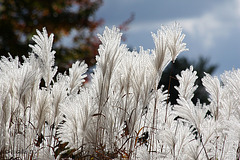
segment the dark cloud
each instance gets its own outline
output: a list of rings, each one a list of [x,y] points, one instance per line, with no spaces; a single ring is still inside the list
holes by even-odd
[[[164,21],[168,19],[173,19],[185,17],[194,17],[202,14],[212,9],[216,6],[216,1],[203,0],[199,1],[191,0],[169,0],[165,1],[157,0],[147,0],[149,1],[141,0],[105,0],[104,5],[98,12],[98,17],[101,17],[105,19],[107,24],[118,24],[129,17],[133,12],[136,17],[135,22],[142,21],[157,20]],[[218,0],[218,4],[219,3],[224,0]]]

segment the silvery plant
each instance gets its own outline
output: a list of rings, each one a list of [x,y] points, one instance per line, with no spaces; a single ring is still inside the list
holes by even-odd
[[[155,45],[153,50],[145,50],[141,46],[139,51],[130,51],[125,44],[121,44],[121,31],[115,27],[111,29],[106,27],[102,35],[98,35],[101,42],[98,50],[99,54],[96,58],[96,66],[91,77],[91,82],[84,84],[88,68],[84,61],[76,61],[68,71],[62,74],[57,72],[55,64],[55,51],[52,50],[53,34],[49,35],[44,27],[42,33],[37,29],[37,35],[33,36],[34,45],[29,45],[32,50],[28,57],[24,57],[21,64],[18,57],[1,57],[0,66],[0,158],[5,159],[15,158],[20,159],[85,159],[172,159],[176,160],[207,159],[240,159],[240,69],[226,72],[219,79],[206,73],[202,81],[209,96],[210,104],[194,104],[191,100],[197,87],[194,83],[198,77],[192,66],[177,76],[180,85],[176,87],[179,95],[176,106],[168,103],[169,93],[158,86],[163,71],[170,62],[174,63],[179,53],[188,50],[183,40],[185,36],[177,22],[170,26],[163,26],[157,32],[152,34]]]

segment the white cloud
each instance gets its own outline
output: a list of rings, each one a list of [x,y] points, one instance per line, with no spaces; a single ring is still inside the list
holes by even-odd
[[[214,46],[217,41],[218,38],[224,38],[234,31],[240,23],[239,24],[240,16],[239,18],[240,12],[236,4],[240,7],[240,1],[238,0],[234,0],[236,1],[229,1],[221,4],[217,6],[212,10],[208,12],[201,16],[190,19],[184,19],[180,20],[181,24],[185,30],[196,37],[198,37],[202,39],[204,47],[207,49]]]
[[[170,20],[165,22],[153,21],[142,21],[138,23],[133,23],[130,27],[129,32],[133,33],[147,31],[151,31],[156,32],[157,29],[160,28],[161,24],[167,25],[171,24],[175,21],[179,22],[183,28],[185,32],[190,35],[194,39],[198,39],[204,49],[207,50],[215,46],[218,39],[221,38],[226,38],[230,33],[239,28],[240,24],[240,0],[234,0],[232,1],[226,1],[219,3],[216,2],[216,6],[211,10],[208,11],[201,15],[194,17],[190,18],[186,18],[176,19],[173,21]]]
[[[202,43],[205,48],[205,49],[209,49],[209,48],[214,46],[215,45],[214,43],[216,38],[222,37],[227,35],[227,32],[224,31],[225,29],[223,25],[221,23],[214,15],[210,14],[206,14],[201,17],[189,19],[185,19],[179,20],[181,25],[187,33],[188,32],[193,38],[197,38],[202,40]]]

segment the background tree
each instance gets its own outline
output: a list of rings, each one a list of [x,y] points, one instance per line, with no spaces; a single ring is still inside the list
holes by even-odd
[[[201,103],[209,103],[208,100],[208,94],[203,86],[201,79],[204,77],[205,73],[213,74],[217,67],[217,65],[210,65],[208,59],[206,58],[200,57],[197,62],[191,61],[184,57],[180,58],[176,59],[175,63],[171,63],[165,70],[163,73],[159,86],[164,85],[164,89],[169,91],[170,96],[168,100],[172,104],[177,104],[176,99],[178,99],[178,93],[176,89],[173,87],[178,86],[179,86],[179,83],[176,77],[176,75],[180,75],[181,71],[186,69],[190,67],[190,65],[193,65],[194,69],[197,73],[198,78],[196,81],[196,85],[198,85],[198,87],[194,94],[196,94],[195,95],[192,100],[195,105],[198,99],[199,99]]]
[[[0,0],[0,51],[1,55],[8,56],[9,51],[14,56],[18,55],[20,57],[25,54],[25,55],[30,51],[28,46],[30,39],[35,32],[36,29],[42,30],[43,27],[47,27],[48,33],[54,33],[55,45],[53,49],[57,51],[56,58],[56,62],[62,67],[69,67],[68,64],[77,59],[84,59],[90,65],[96,63],[94,59],[97,52],[99,42],[95,35],[94,31],[103,23],[103,19],[96,19],[94,15],[97,10],[102,4],[102,0],[43,0],[39,1],[25,0]],[[72,44],[64,45],[60,38],[70,35],[72,39]]]

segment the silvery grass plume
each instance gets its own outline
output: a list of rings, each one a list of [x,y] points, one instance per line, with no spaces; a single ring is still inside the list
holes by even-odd
[[[22,159],[59,159],[63,158],[82,159],[201,159],[239,159],[240,155],[240,113],[239,109],[240,103],[240,70],[225,72],[219,79],[206,73],[202,81],[209,95],[209,104],[194,104],[191,100],[194,96],[196,88],[195,82],[198,77],[192,66],[177,76],[180,85],[176,87],[179,93],[178,104],[173,106],[167,102],[168,96],[168,91],[164,91],[162,87],[158,88],[158,83],[166,66],[172,61],[173,63],[181,52],[186,51],[186,44],[182,42],[185,36],[179,24],[175,23],[171,26],[162,26],[157,34],[151,33],[156,47],[152,50],[140,47],[139,51],[130,51],[125,44],[121,44],[121,38],[122,34],[116,26],[111,29],[106,27],[102,35],[98,35],[101,42],[95,70],[92,75],[92,80],[88,86],[83,85],[86,76],[87,66],[84,61],[77,61],[73,64],[68,73],[57,73],[57,68],[54,63],[55,59],[55,51],[52,50],[53,34],[49,35],[44,27],[42,32],[37,30],[37,34],[33,38],[36,44],[30,46],[32,50],[28,57],[23,57],[24,62],[20,63],[18,57],[1,57],[0,68],[0,156],[7,159],[20,157]]]
[[[60,105],[68,96],[77,94],[84,80],[85,75],[82,75],[87,71],[87,66],[82,62],[76,62],[70,70],[70,76],[58,74],[56,83],[53,79],[58,68],[54,66],[54,55],[55,51],[52,51],[53,34],[51,34],[49,38],[45,27],[42,33],[37,30],[38,35],[34,35],[33,39],[37,44],[29,46],[34,50],[29,55],[29,57],[23,57],[24,61],[21,65],[18,57],[12,58],[10,54],[9,57],[1,57],[0,66],[0,92],[1,96],[0,107],[1,123],[0,132],[1,137],[0,140],[1,158],[7,158],[19,157],[23,159],[41,158],[46,159],[50,159],[56,157],[54,154],[59,142],[57,138],[57,129],[61,119],[60,109]],[[44,85],[40,86],[40,81],[44,81]]]
[[[187,146],[186,144],[187,150],[185,154],[187,159],[239,159],[239,136],[238,132],[239,126],[239,92],[236,91],[239,89],[239,81],[238,81],[240,74],[240,72],[235,70],[231,72],[227,72],[221,76],[222,85],[219,79],[208,74],[202,79],[204,85],[206,89],[209,94],[209,105],[197,103],[195,106],[190,99],[193,98],[194,90],[197,88],[194,85],[195,80],[197,79],[195,70],[193,72],[193,67],[189,67],[191,68],[182,72],[181,75],[176,77],[179,79],[180,86],[175,88],[178,90],[179,94],[178,105],[173,106],[173,113],[178,116],[179,122],[183,122],[184,125],[188,127],[195,136],[194,140],[190,141],[190,142]]]

